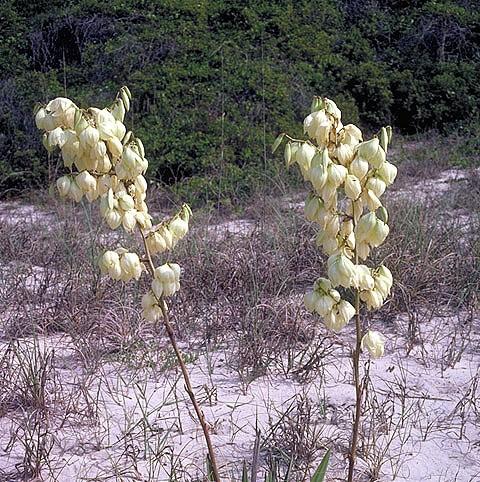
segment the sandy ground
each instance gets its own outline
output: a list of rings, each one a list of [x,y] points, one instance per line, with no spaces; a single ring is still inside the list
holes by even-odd
[[[40,338],[41,351],[54,353],[57,393],[49,396],[58,398],[50,416],[50,440],[53,444],[48,480],[168,480],[173,465],[177,474],[202,475],[205,456],[203,440],[175,369],[160,372],[156,364],[150,369],[131,369],[120,363],[107,363],[93,374],[82,368],[73,341],[65,337]],[[445,335],[446,327],[454,321],[447,317],[433,320],[423,338],[431,342],[415,345],[407,356],[404,320],[398,320],[389,329],[386,357],[370,362],[365,355],[362,362],[369,367],[372,383],[368,398],[364,440],[359,461],[365,480],[372,471],[379,470],[381,481],[474,481],[480,478],[480,387],[478,390],[480,357],[476,351],[480,340],[479,320],[468,320],[465,314],[465,323],[472,323],[468,342]],[[228,346],[209,354],[201,353],[189,367],[213,435],[223,473],[236,475],[244,459],[251,460],[256,426],[266,441],[260,457],[263,463],[269,447],[280,448],[282,443],[289,444],[289,427],[281,424],[282,417],[295,418],[306,403],[313,407],[309,430],[315,437],[310,443],[319,458],[328,446],[333,453],[328,480],[346,480],[343,471],[350,427],[349,419],[354,400],[348,345],[343,334],[332,338],[334,351],[324,359],[324,364],[315,381],[303,383],[274,371],[247,384],[226,363]],[[22,463],[23,444],[13,436],[21,416],[18,410],[5,415],[0,421],[0,466],[6,475]],[[72,416],[64,420],[62,409],[68,399],[76,407]],[[447,353],[460,357],[446,366]],[[330,336],[321,330],[319,337]],[[93,412],[87,417],[89,403]],[[346,336],[354,336],[350,328]]]
[[[147,351],[148,363],[116,358],[93,368],[83,362],[77,341],[62,335],[39,338],[37,352],[51,356],[53,370],[48,391],[48,424],[40,432],[40,439],[49,449],[49,462],[43,470],[44,480],[69,481],[85,480],[154,481],[173,480],[201,480],[205,470],[205,451],[203,438],[183,388],[183,384],[171,358],[165,358],[165,352]],[[447,313],[424,324],[416,343],[408,343],[405,316],[375,326],[387,335],[386,356],[373,362],[363,355],[363,370],[369,370],[370,378],[358,464],[360,481],[373,479],[371,474],[378,474],[379,481],[480,481],[480,319],[467,313]],[[257,431],[261,439],[258,480],[262,480],[269,454],[290,448],[298,436],[313,460],[312,467],[320,460],[327,447],[333,451],[327,481],[344,481],[354,393],[351,377],[350,342],[353,338],[353,326],[339,336],[329,334],[320,327],[315,343],[327,340],[333,346],[318,368],[315,379],[304,383],[296,376],[273,369],[250,383],[236,370],[232,369],[231,350],[228,343],[210,352],[201,344],[193,351],[185,346],[190,360],[189,366],[197,395],[203,406],[225,480],[238,480],[243,461],[251,462]],[[9,410],[0,413],[0,481],[15,480],[25,455],[25,443],[39,434],[25,432],[25,420],[33,411],[23,411],[21,403],[13,403]],[[47,222],[54,213],[11,202],[2,204],[0,211],[2,221],[28,218]],[[455,182],[462,182],[466,176],[458,170],[447,170],[437,178],[412,187],[402,194],[446,190]],[[212,236],[247,235],[255,226],[250,219],[211,225]],[[27,284],[33,289],[42,277],[42,270],[35,270]],[[34,340],[25,338],[21,344],[27,352],[34,352]],[[8,378],[18,375],[18,369],[0,364]],[[10,347],[3,341],[0,345],[0,361],[4,361]],[[291,208],[302,209],[301,201],[288,200]]]

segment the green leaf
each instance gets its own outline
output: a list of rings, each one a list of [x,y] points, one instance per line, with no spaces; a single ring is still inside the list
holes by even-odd
[[[243,461],[242,478],[242,482],[249,482],[248,479],[247,465],[245,460]]]
[[[378,208],[376,213],[378,218],[385,223],[388,223],[388,213],[385,207],[382,206]]]
[[[277,150],[284,138],[285,134],[286,133],[281,133],[276,139],[272,147],[272,153],[273,153]]]
[[[329,461],[330,453],[330,449],[328,449],[321,462],[319,466],[313,476],[311,480],[311,482],[323,482],[325,478],[326,473]]]

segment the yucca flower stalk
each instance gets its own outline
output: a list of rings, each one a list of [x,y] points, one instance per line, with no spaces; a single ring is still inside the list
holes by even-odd
[[[43,131],[43,145],[50,152],[59,147],[67,173],[55,182],[60,196],[78,203],[84,198],[91,203],[98,201],[101,214],[106,224],[113,230],[121,227],[129,233],[138,232],[142,240],[145,252],[143,257],[122,247],[107,251],[99,258],[99,266],[102,272],[115,280],[126,282],[140,279],[145,273],[152,278],[151,289],[143,295],[141,303],[143,316],[150,322],[162,321],[179,364],[185,383],[186,391],[193,405],[204,435],[208,451],[209,478],[219,482],[220,478],[208,426],[201,408],[195,396],[187,369],[170,321],[166,299],[176,293],[180,288],[181,267],[177,264],[168,262],[157,267],[153,260],[154,255],[173,251],[176,245],[188,232],[191,213],[189,206],[184,204],[176,214],[154,226],[146,201],[148,184],[144,176],[148,166],[142,141],[125,128],[124,117],[130,108],[131,94],[127,87],[122,87],[111,106],[101,109],[94,107],[82,110],[69,99],[60,97],[36,108],[35,119],[37,127]]]
[[[373,359],[384,355],[384,336],[377,331],[371,331],[361,318],[361,307],[362,301],[368,310],[378,309],[383,305],[391,290],[393,277],[385,265],[370,267],[360,262],[367,260],[372,248],[380,246],[389,234],[388,213],[380,200],[387,187],[394,182],[398,169],[386,160],[388,147],[392,134],[391,127],[384,127],[370,140],[364,141],[362,131],[354,124],[342,125],[341,112],[333,101],[327,98],[315,97],[312,103],[311,112],[304,120],[304,131],[308,139],[295,139],[284,133],[279,136],[273,145],[273,152],[286,140],[284,155],[287,166],[297,163],[305,180],[311,184],[312,190],[305,203],[305,215],[308,220],[317,224],[319,228],[316,243],[328,257],[326,277],[321,277],[316,280],[311,291],[305,294],[304,300],[307,310],[320,316],[327,328],[339,333],[353,318],[355,323],[356,342],[352,350],[353,376],[355,387],[355,407],[349,456],[348,482],[353,481],[363,393],[360,369],[360,357],[363,350],[367,350]],[[354,306],[341,295],[353,290]]]

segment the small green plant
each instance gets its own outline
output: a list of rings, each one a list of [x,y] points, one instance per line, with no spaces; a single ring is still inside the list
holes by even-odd
[[[112,231],[122,226],[127,233],[139,232],[144,248],[143,257],[122,247],[104,253],[99,260],[100,270],[115,280],[126,282],[139,279],[145,272],[152,277],[151,289],[143,295],[142,302],[143,315],[147,321],[156,322],[162,320],[185,381],[185,388],[201,425],[209,453],[209,474],[216,482],[220,480],[208,425],[193,391],[184,357],[178,346],[173,328],[170,322],[166,300],[180,289],[180,265],[170,262],[156,267],[152,255],[171,252],[188,231],[191,211],[185,203],[175,215],[154,226],[146,202],[147,182],[144,176],[148,166],[142,141],[125,128],[124,117],[130,108],[131,96],[128,87],[122,87],[112,105],[103,109],[92,107],[82,110],[69,99],[60,97],[37,109],[35,119],[37,127],[43,131],[43,145],[50,152],[59,147],[65,168],[70,171],[55,182],[62,197],[78,202],[85,198],[90,202],[99,201],[101,215]]]
[[[281,134],[274,143],[273,152],[286,138],[285,159],[287,166],[297,163],[305,180],[310,182],[314,189],[305,202],[305,217],[320,226],[316,242],[328,256],[327,277],[319,277],[314,284],[313,289],[305,295],[305,305],[308,311],[320,315],[329,329],[340,332],[351,319],[355,318],[356,341],[352,354],[356,401],[349,458],[348,481],[353,481],[363,393],[360,371],[360,353],[366,348],[374,359],[384,354],[384,338],[381,333],[368,329],[361,315],[361,302],[365,303],[368,310],[378,309],[383,305],[391,290],[393,279],[390,270],[383,265],[371,268],[359,261],[368,259],[371,249],[382,245],[389,233],[387,212],[380,200],[386,188],[395,180],[397,168],[385,159],[392,134],[391,127],[382,128],[377,136],[365,142],[359,128],[352,124],[344,126],[341,121],[341,112],[331,99],[314,97],[311,112],[304,121],[304,131],[310,140],[295,139],[286,134]],[[354,299],[354,306],[348,300]]]

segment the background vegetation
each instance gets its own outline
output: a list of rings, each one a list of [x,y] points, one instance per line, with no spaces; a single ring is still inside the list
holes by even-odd
[[[127,84],[134,94],[133,121],[148,150],[151,169],[148,176],[174,187],[183,196],[196,192],[198,200],[215,199],[220,191],[237,198],[246,195],[272,173],[268,147],[278,131],[296,132],[314,94],[323,94],[336,99],[346,119],[374,129],[389,122],[407,135],[433,129],[470,133],[478,120],[480,92],[480,7],[474,0],[404,1],[400,0],[298,1],[153,0],[69,1],[60,0],[2,1],[0,16],[0,191],[9,194],[27,186],[41,185],[56,172],[57,159],[47,159],[33,124],[32,105],[65,93],[83,104],[108,104],[120,85]]]

